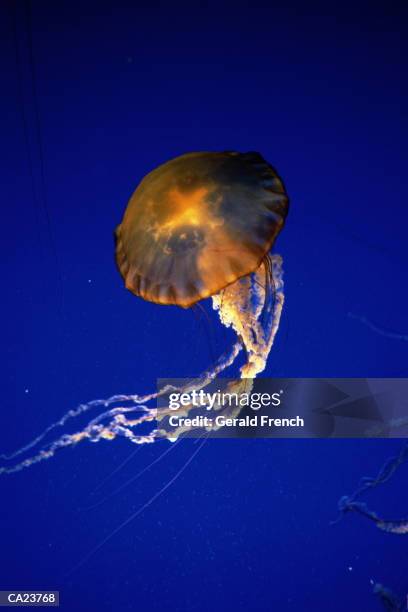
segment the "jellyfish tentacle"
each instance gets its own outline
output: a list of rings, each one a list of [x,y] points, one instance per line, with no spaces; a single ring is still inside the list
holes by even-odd
[[[95,442],[123,437],[133,444],[141,445],[152,443],[163,436],[174,441],[184,432],[178,429],[172,439],[153,423],[158,423],[172,412],[169,407],[153,408],[147,404],[160,397],[174,391],[185,392],[205,388],[215,378],[232,365],[244,346],[247,356],[246,362],[240,369],[240,380],[232,383],[234,392],[249,392],[252,387],[251,381],[264,369],[279,326],[284,301],[283,284],[282,258],[277,255],[266,257],[258,269],[248,276],[240,279],[213,297],[213,306],[218,312],[222,324],[233,329],[239,338],[228,351],[220,357],[217,362],[197,379],[179,386],[167,385],[155,392],[146,395],[126,394],[114,395],[106,399],[93,400],[67,412],[61,419],[47,428],[32,441],[9,455],[3,454],[0,459],[7,464],[0,467],[0,475],[17,472],[54,456],[60,449],[75,445],[84,440]],[[103,408],[84,428],[72,433],[65,433],[55,440],[45,443],[46,439],[54,430],[64,427],[68,421],[74,421],[89,411],[97,408]],[[136,433],[143,424],[152,424],[152,429],[144,434]],[[219,406],[218,410],[227,410],[225,406]],[[23,459],[31,451],[31,455]]]
[[[350,311],[347,315],[351,318],[356,320],[360,322],[367,327],[372,331],[378,334],[387,338],[392,339],[404,341],[408,341],[408,334],[392,331],[384,328],[371,321],[370,319],[362,315],[356,314]]]
[[[374,522],[378,528],[389,533],[402,534],[408,534],[408,518],[393,520],[383,519],[378,514],[373,511],[369,510],[366,504],[358,500],[367,491],[387,482],[394,474],[398,467],[408,459],[408,443],[406,443],[397,455],[388,459],[384,464],[376,477],[363,477],[360,481],[360,485],[352,495],[344,496],[339,500],[338,507],[340,514],[339,519],[335,523],[339,521],[345,513],[352,511],[356,512]]]
[[[391,533],[403,535],[408,534],[408,518],[404,519],[390,520],[377,520],[377,527],[382,530]]]
[[[117,394],[105,399],[97,399],[80,405],[64,414],[59,420],[49,426],[40,434],[24,446],[9,454],[0,454],[0,460],[7,465],[0,466],[0,475],[15,473],[53,457],[55,453],[64,448],[75,445],[84,440],[95,442],[102,440],[112,440],[119,436],[125,437],[131,442],[139,445],[153,443],[158,437],[156,428],[146,435],[136,435],[132,429],[146,422],[153,422],[157,417],[157,410],[145,405],[161,396],[172,391],[183,392],[187,388],[170,385],[166,385],[158,391],[146,395],[128,394]],[[233,364],[242,349],[242,345],[239,341],[234,343],[230,350],[223,354],[212,368],[202,373],[199,380],[199,385],[195,380],[195,386],[205,387],[217,376]],[[93,409],[102,408],[108,408],[117,402],[128,402],[130,406],[117,406],[103,412],[90,421],[84,429],[70,434],[65,433],[50,442],[45,443],[46,438],[55,430],[62,428],[70,421],[74,421]],[[141,416],[137,420],[126,421],[126,426],[119,427],[119,420],[126,414],[132,412],[140,412]],[[29,457],[15,461],[30,451],[34,452]],[[109,422],[101,426],[101,421],[110,417]]]
[[[135,482],[155,465],[161,461],[173,450],[177,447],[178,441],[176,443],[168,447],[160,454],[146,466],[139,471],[134,475],[119,486],[114,489],[110,494],[104,496],[102,499],[91,505],[86,507],[85,509],[88,510],[98,507],[111,499],[126,488],[131,484]],[[122,465],[114,472],[116,473],[122,466]]]
[[[379,599],[383,605],[385,610],[389,612],[402,612],[405,608],[405,602],[401,601],[392,591],[384,586],[380,583],[376,583],[372,582],[373,586],[373,593],[378,596]]]
[[[88,553],[81,560],[69,573],[69,575],[78,569],[92,556],[113,537],[127,525],[134,520],[166,491],[183,473],[201,450],[207,440],[206,436],[200,444],[171,479],[166,482],[160,490],[156,492],[153,496],[119,525],[111,532],[94,548]]]
[[[93,490],[90,491],[89,496],[91,497],[93,496],[104,487],[105,484],[107,483],[123,469],[134,457],[143,447],[139,445],[117,466],[100,480]]]

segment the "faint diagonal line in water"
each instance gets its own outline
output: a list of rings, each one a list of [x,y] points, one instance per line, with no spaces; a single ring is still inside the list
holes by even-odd
[[[82,508],[86,510],[90,510],[95,508],[101,505],[122,491],[126,488],[131,484],[136,481],[149,470],[155,465],[159,462],[172,450],[179,444],[179,440],[173,444],[169,447],[145,467],[133,476],[118,487],[111,493],[92,505]],[[121,466],[118,467],[116,471],[120,469]]]
[[[348,315],[351,318],[356,320],[360,322],[366,326],[372,331],[387,338],[405,341],[408,341],[408,334],[405,334],[385,329],[383,327],[379,326],[364,316],[349,312]]]
[[[74,572],[84,565],[89,559],[128,524],[134,520],[166,491],[184,472],[204,445],[208,438],[208,436],[206,436],[198,447],[170,480],[144,504],[104,538],[101,542],[82,558],[79,563],[74,566],[70,571],[65,574],[65,577],[71,576]]]

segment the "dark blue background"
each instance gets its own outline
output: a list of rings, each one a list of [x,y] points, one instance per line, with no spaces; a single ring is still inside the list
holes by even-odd
[[[233,341],[208,307],[212,324],[190,311],[146,303],[126,292],[114,265],[112,233],[135,186],[148,170],[176,155],[195,150],[258,150],[277,168],[286,183],[292,208],[275,250],[284,256],[286,301],[281,327],[265,375],[275,376],[406,376],[407,343],[375,333],[349,313],[368,318],[388,331],[407,332],[407,80],[407,11],[396,4],[355,2],[347,4],[231,2],[44,2],[33,2],[31,20],[23,2],[4,3],[1,10],[1,247],[2,366],[0,450],[13,451],[78,403],[119,392],[153,391],[157,377],[196,375]],[[381,610],[371,591],[370,579],[382,582],[403,596],[408,589],[407,542],[353,516],[332,527],[338,497],[353,490],[362,474],[374,475],[386,458],[400,448],[400,441],[209,441],[177,482],[135,521],[125,527],[73,574],[66,576],[78,561],[170,479],[197,446],[186,440],[130,487],[95,509],[87,508],[155,459],[164,447],[144,448],[95,495],[93,489],[134,450],[122,440],[63,451],[51,461],[1,480],[0,588],[59,589],[64,610],[319,610]],[[369,500],[371,505],[388,516],[408,515],[407,471],[402,468],[391,482]]]

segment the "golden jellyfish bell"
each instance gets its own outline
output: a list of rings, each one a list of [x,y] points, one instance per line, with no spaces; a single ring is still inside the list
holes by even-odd
[[[186,154],[168,161],[151,172],[143,179],[129,201],[122,222],[116,230],[116,261],[127,288],[136,295],[153,302],[188,307],[202,299],[216,294],[238,279],[255,271],[269,252],[284,222],[288,208],[288,199],[282,182],[274,169],[258,153],[218,152],[199,152]]]

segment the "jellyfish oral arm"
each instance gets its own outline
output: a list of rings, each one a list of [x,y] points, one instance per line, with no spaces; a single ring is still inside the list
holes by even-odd
[[[278,254],[266,258],[254,273],[239,280],[229,286],[221,293],[213,297],[213,306],[218,312],[222,324],[227,327],[232,327],[242,342],[247,354],[247,362],[241,369],[241,378],[254,378],[265,369],[268,357],[278,330],[284,302],[282,260]]]
[[[282,257],[275,255],[266,257],[256,272],[238,280],[213,298],[213,307],[218,313],[222,324],[233,329],[239,338],[232,348],[219,359],[214,366],[203,373],[197,381],[179,388],[167,386],[157,392],[141,396],[134,394],[115,395],[107,399],[93,400],[67,412],[62,418],[45,429],[40,435],[13,453],[0,455],[0,475],[17,472],[30,466],[53,457],[60,449],[75,445],[84,440],[94,442],[113,440],[118,437],[124,437],[131,443],[139,445],[150,444],[163,437],[163,433],[159,428],[160,421],[172,413],[169,407],[157,408],[148,405],[170,391],[191,392],[193,388],[203,389],[217,376],[232,366],[241,350],[245,349],[247,360],[240,370],[240,380],[234,382],[235,390],[248,391],[252,386],[252,380],[264,369],[278,329],[284,301],[283,284]],[[63,430],[90,411],[101,411],[83,427],[71,433],[64,432],[58,437],[52,437],[59,430]],[[178,427],[168,439],[174,441],[185,431]],[[147,433],[137,433],[146,425],[151,427]],[[234,417],[236,413],[228,412],[228,417]]]

